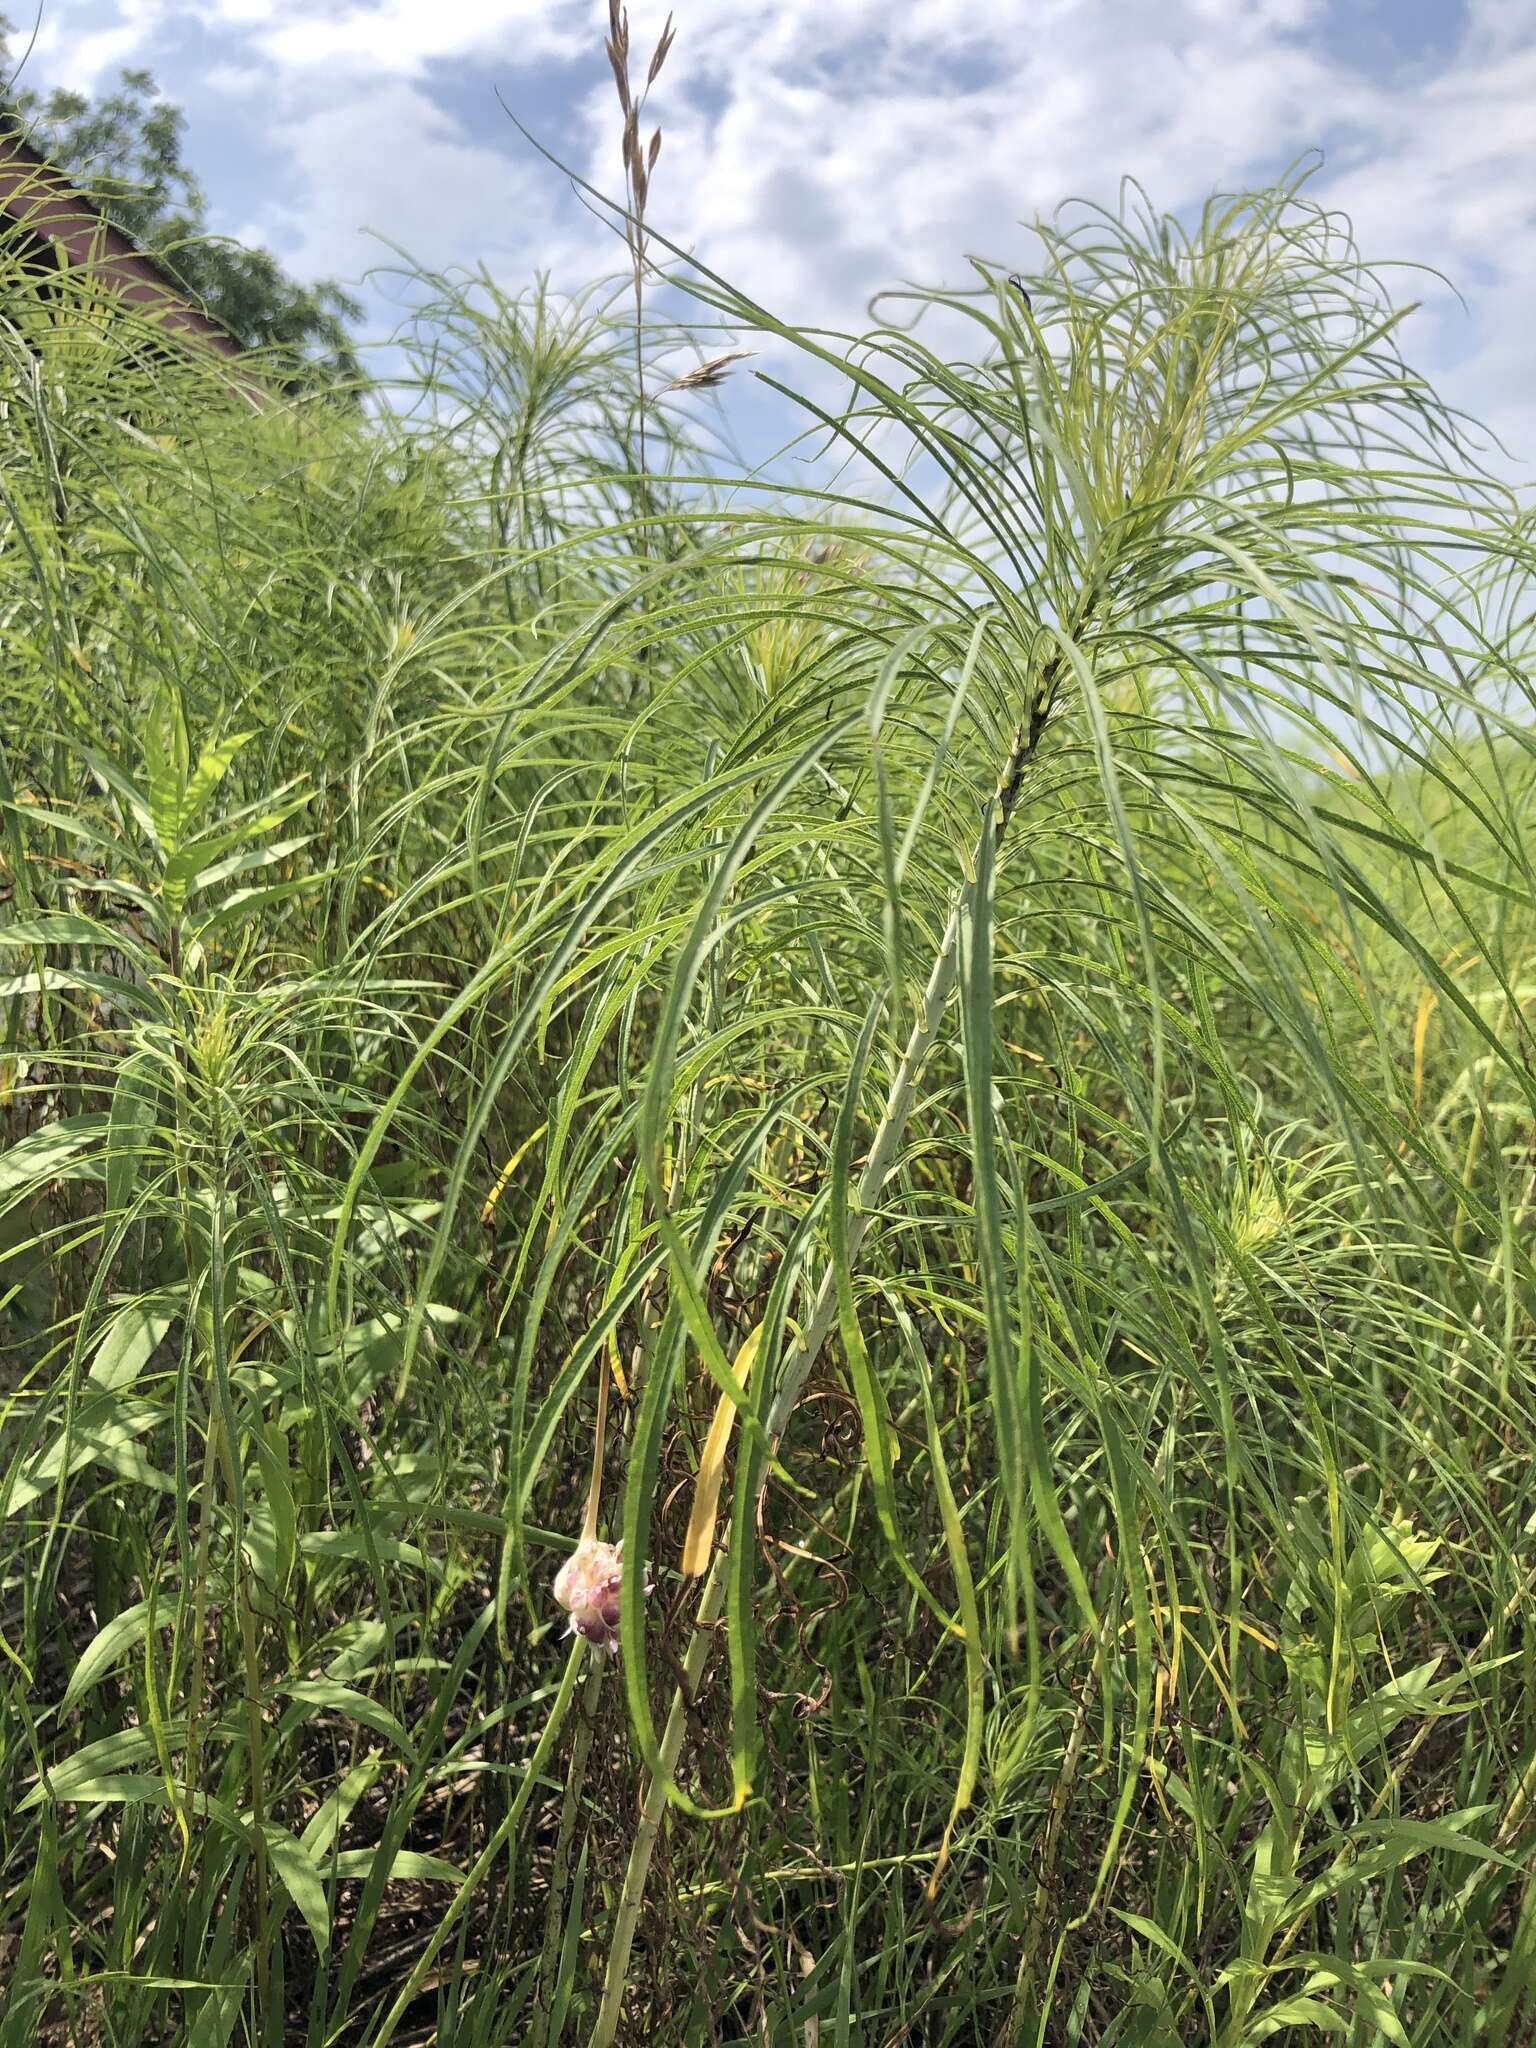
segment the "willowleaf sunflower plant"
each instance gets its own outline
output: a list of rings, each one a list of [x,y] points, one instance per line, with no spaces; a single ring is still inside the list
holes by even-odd
[[[7,737],[0,794],[0,2048],[98,2035],[126,2044],[903,2040],[1237,2047],[1311,2030],[1355,2041],[1516,2048],[1532,2026],[1533,994],[1531,515],[1401,349],[1406,308],[1295,180],[1176,221],[1142,203],[1068,210],[964,290],[882,302],[860,335],[811,333],[679,259],[705,358],[742,339],[819,461],[732,479],[704,413],[732,396],[647,367],[614,301],[431,278],[398,406],[358,419],[296,397],[254,409],[220,364],[166,354],[81,275],[48,296],[11,249],[0,335],[0,708]],[[617,1667],[567,1637],[553,1582],[579,1537],[621,1546]]]

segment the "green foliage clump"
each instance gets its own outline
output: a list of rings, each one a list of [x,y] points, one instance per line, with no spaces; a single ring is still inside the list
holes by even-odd
[[[427,279],[409,389],[369,420],[303,398],[257,406],[225,363],[155,349],[81,277],[46,292],[12,259],[0,332],[0,1007],[0,2048],[26,2043],[985,2042],[1241,2048],[1276,2038],[1517,2048],[1533,2026],[1533,1109],[1531,520],[1396,346],[1399,317],[1335,218],[1294,187],[1212,204],[1197,224],[1084,211],[1043,229],[1027,306],[995,271],[855,341],[800,335],[696,270],[702,308],[802,366],[808,425],[838,459],[785,488],[703,459],[694,392],[636,357],[617,302]],[[584,1528],[624,1547],[617,1665],[566,1639],[551,1580]]]

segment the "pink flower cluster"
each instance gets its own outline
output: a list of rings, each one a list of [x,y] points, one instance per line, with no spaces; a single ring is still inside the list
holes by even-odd
[[[558,1570],[553,1589],[555,1598],[570,1614],[568,1633],[576,1633],[593,1646],[616,1656],[619,1648],[620,1593],[622,1578],[621,1546],[586,1537]],[[648,1581],[645,1588],[647,1595],[654,1589]]]

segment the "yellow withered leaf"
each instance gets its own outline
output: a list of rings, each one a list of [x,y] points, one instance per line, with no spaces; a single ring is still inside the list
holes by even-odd
[[[547,1122],[542,1124],[523,1141],[513,1153],[502,1168],[481,1209],[480,1220],[483,1225],[489,1225],[493,1220],[496,1207],[517,1167],[528,1152],[544,1135],[548,1128]]]
[[[707,1569],[713,1548],[713,1537],[726,1454],[737,1410],[729,1395],[720,1393],[696,1477],[691,1510],[683,1550],[682,1571],[685,1576],[700,1575]],[[753,1365],[763,1331],[760,1324],[745,1338],[733,1362],[733,1371],[744,1388]]]

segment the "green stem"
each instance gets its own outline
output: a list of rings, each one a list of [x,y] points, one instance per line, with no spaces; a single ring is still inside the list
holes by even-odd
[[[633,1938],[644,1896],[650,1861],[666,1808],[668,1791],[681,1749],[688,1701],[695,1693],[714,1639],[712,1624],[719,1618],[726,1592],[728,1551],[717,1550],[700,1599],[695,1629],[683,1665],[686,1687],[675,1690],[659,1746],[664,1772],[649,1781],[643,1797],[639,1822],[627,1866],[607,1961],[601,2007],[591,2040],[591,2048],[611,2048],[621,2019]]]
[[[259,1643],[244,1570],[237,1577],[236,1601],[241,1637],[247,1733],[250,1756],[251,1804],[257,1957],[257,1985],[262,2013],[270,2011],[269,1987],[271,1963],[270,1881],[268,1846],[265,1833],[264,1752]]]
[[[462,1881],[447,1910],[371,2042],[369,2048],[386,2048],[448,1937],[501,1852],[513,1836],[533,1790],[552,1751],[570,1705],[586,1644],[579,1638],[572,1642],[561,1684],[538,1743],[509,1810]]]
[[[583,1711],[576,1730],[559,1823],[546,1905],[544,1943],[539,1969],[538,2005],[528,2039],[528,2048],[545,2048],[549,2017],[562,1943],[562,1915],[569,1875],[572,1842],[601,1693],[605,1658],[595,1654],[589,1661],[583,1693]]]
[[[205,1640],[209,1591],[209,1563],[214,1517],[220,1411],[213,1406],[207,1420],[202,1477],[199,1492],[199,1524],[193,1574],[194,1589],[187,1704],[186,1783],[194,1799],[199,1782],[202,1733],[201,1715],[205,1676]]]
[[[727,1552],[717,1551],[701,1597],[695,1630],[684,1664],[686,1688],[675,1691],[659,1748],[664,1771],[649,1781],[642,1799],[640,1820],[628,1863],[606,1967],[602,2002],[591,2048],[608,2048],[615,2039],[627,1983],[629,1957],[651,1860],[683,1736],[688,1698],[695,1694],[714,1638],[713,1626],[725,1601]],[[919,1076],[936,1039],[959,972],[959,934],[976,886],[969,878],[956,889],[950,914],[907,1045],[889,1087],[885,1108],[857,1188],[857,1202],[849,1221],[847,1257],[852,1260],[862,1242],[903,1138]],[[1037,751],[1064,668],[1059,656],[1051,660],[1014,737],[980,830],[1000,841],[1021,795],[1024,771]],[[820,1283],[809,1319],[788,1358],[766,1425],[772,1442],[778,1443],[837,1316],[836,1277],[830,1263]],[[979,863],[973,858],[967,872],[974,877]]]

